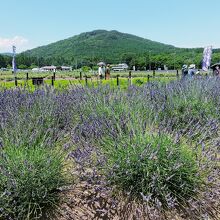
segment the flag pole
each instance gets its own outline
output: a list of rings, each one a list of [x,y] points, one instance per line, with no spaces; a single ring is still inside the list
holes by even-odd
[[[12,49],[13,53],[12,66],[12,71],[14,75],[15,81],[15,86],[17,86],[17,82],[16,71],[16,62],[15,58],[16,54],[16,48],[13,44]]]
[[[210,68],[211,64],[212,52],[212,46],[209,47],[211,48],[210,57],[208,69],[208,74],[210,77]]]

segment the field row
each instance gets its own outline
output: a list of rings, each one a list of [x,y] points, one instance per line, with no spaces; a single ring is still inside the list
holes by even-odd
[[[56,88],[65,89],[73,85],[81,85],[85,86],[86,85],[90,87],[97,86],[101,84],[104,85],[109,85],[110,87],[114,87],[118,86],[121,88],[126,88],[130,85],[135,85],[139,86],[143,85],[148,82],[152,82],[154,81],[167,83],[177,79],[174,77],[159,77],[155,78],[151,77],[150,78],[144,77],[135,77],[137,78],[132,78],[131,80],[127,78],[117,78],[113,78],[109,80],[100,80],[96,78],[88,78],[87,81],[84,77],[82,80],[76,79],[55,79],[57,80],[47,79],[43,80],[43,84],[46,85],[50,85],[55,87]],[[17,80],[17,86],[19,87],[23,87],[36,88],[36,84],[34,86],[32,80]],[[14,88],[15,86],[15,81],[0,81],[0,87],[3,88]]]
[[[152,72],[154,71],[134,71],[136,72],[131,71],[131,76],[134,77],[147,77],[148,75],[158,77],[156,76],[163,77],[175,77],[177,74],[177,70],[173,70],[175,71],[158,71]],[[97,77],[97,72],[88,72],[76,71],[68,72],[62,71],[58,71],[54,74],[56,74],[56,78],[64,78],[62,79],[69,78],[73,78],[78,79],[78,78],[87,76],[87,77],[91,78]],[[53,76],[53,72],[34,72],[29,71],[25,72],[18,72],[16,76],[17,76],[18,79],[26,79],[27,77],[27,72],[29,78],[37,77],[50,78]],[[0,80],[13,80],[14,76],[11,72],[7,71],[0,71]],[[118,74],[121,77],[128,77],[129,75],[129,71],[125,72],[111,72],[111,76],[112,78],[116,78]],[[179,70],[178,72],[179,76],[181,73]]]

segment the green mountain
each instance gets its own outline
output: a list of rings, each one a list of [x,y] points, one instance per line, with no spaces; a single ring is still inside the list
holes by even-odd
[[[117,31],[95,30],[96,31],[87,32],[44,46],[38,47],[34,49],[26,51],[18,55],[17,60],[19,65],[23,64],[28,67],[35,65],[39,66],[48,65],[70,65],[76,68],[79,68],[83,66],[88,66],[93,67],[100,61],[104,61],[108,63],[113,63],[126,62],[131,68],[134,64],[139,69],[147,69],[163,67],[165,65],[171,68],[180,68],[184,64],[195,63],[197,67],[201,68],[201,64],[203,48],[179,48],[174,46],[161,43],[129,34],[123,33]],[[216,62],[220,60],[220,53],[219,49],[213,50],[213,57],[212,61]]]
[[[89,59],[98,60],[103,59],[112,62],[121,60],[124,54],[142,54],[150,52],[155,54],[164,52],[169,53],[176,52],[177,48],[173,46],[160,43],[129,34],[123,33],[117,31],[95,30],[95,31],[83,33],[72,37],[67,39],[52,43],[46,46],[42,46],[31,50],[26,51],[25,54],[36,57],[41,57],[48,58],[61,57],[67,59]]]
[[[13,53],[7,52],[3,53],[0,53],[0,55],[11,56],[13,56]]]

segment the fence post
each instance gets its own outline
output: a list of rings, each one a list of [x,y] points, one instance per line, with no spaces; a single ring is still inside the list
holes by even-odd
[[[150,79],[150,75],[148,73],[147,77],[147,81],[149,84]]]
[[[53,80],[55,80],[55,78],[56,72],[54,70],[53,75]]]
[[[117,86],[119,86],[119,75],[117,75]]]
[[[82,72],[80,70],[80,80],[82,80]]]
[[[129,85],[130,87],[132,83],[131,82],[131,71],[129,71],[129,77],[128,82],[129,80]]]
[[[52,75],[52,78],[51,85],[54,86],[54,77]]]
[[[15,77],[15,84],[16,88],[18,85],[17,81],[17,77]]]
[[[26,76],[26,80],[29,80],[29,75],[27,71]]]
[[[155,70],[153,70],[153,77],[155,77]]]
[[[177,78],[179,78],[179,74],[178,70],[176,70],[176,74]]]
[[[85,79],[85,83],[87,87],[88,84],[88,79],[86,74]]]

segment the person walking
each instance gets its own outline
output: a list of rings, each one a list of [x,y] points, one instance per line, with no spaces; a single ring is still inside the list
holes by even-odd
[[[100,65],[102,66],[99,66],[98,70],[98,74],[100,79],[103,79],[105,73],[105,69],[104,65]]]
[[[106,70],[105,73],[106,75],[105,76],[108,81],[110,78],[110,64],[107,64]]]

